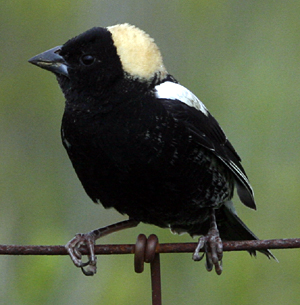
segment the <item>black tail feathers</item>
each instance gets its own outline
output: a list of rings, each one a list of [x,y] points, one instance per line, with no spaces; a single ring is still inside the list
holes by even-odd
[[[231,203],[223,205],[218,211],[217,221],[221,239],[228,240],[259,240],[257,236],[246,226],[231,207]],[[272,258],[278,261],[274,255],[268,250],[257,250],[266,255],[270,259]],[[248,251],[251,255],[256,256],[256,249]]]

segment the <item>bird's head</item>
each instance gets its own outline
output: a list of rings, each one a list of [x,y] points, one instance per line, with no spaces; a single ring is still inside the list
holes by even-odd
[[[56,75],[61,86],[65,94],[76,89],[79,94],[87,90],[91,94],[95,94],[105,92],[107,88],[123,80],[127,80],[145,84],[156,83],[167,76],[167,72],[163,64],[161,53],[154,41],[148,34],[136,27],[128,24],[120,24],[105,28],[95,27],[69,40],[61,46],[56,47],[35,56],[29,60],[29,62],[52,72]]]

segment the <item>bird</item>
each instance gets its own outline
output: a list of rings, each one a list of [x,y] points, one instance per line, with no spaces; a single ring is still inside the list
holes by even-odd
[[[215,119],[204,105],[192,92],[182,85],[166,70],[160,50],[154,40],[144,31],[133,25],[126,23],[107,27],[94,27],[60,45],[31,58],[29,62],[39,67],[54,73],[65,98],[65,106],[61,128],[62,142],[86,193],[96,203],[100,203],[106,208],[113,208],[123,215],[127,215],[129,219],[88,232],[78,234],[65,245],[75,266],[80,267],[85,275],[95,275],[97,268],[97,262],[94,250],[95,241],[103,236],[120,230],[137,226],[141,222],[169,229],[174,233],[189,233],[192,237],[200,236],[193,258],[196,262],[206,256],[206,267],[209,272],[214,268],[217,274],[222,274],[222,240],[254,240],[258,239],[238,217],[232,201],[235,189],[240,200],[244,205],[252,209],[256,209],[253,191],[238,154]],[[79,247],[86,246],[89,252],[88,262],[83,262]],[[269,258],[275,258],[269,250],[258,250]],[[250,250],[250,255],[256,255],[256,250]],[[200,255],[200,249],[204,249],[204,254]]]

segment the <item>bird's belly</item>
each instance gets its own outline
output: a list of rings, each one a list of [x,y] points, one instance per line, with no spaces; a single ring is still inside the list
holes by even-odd
[[[149,167],[142,164],[131,162],[130,166],[121,168],[104,155],[98,158],[97,164],[89,161],[81,162],[78,168],[79,162],[74,162],[75,169],[88,195],[96,202],[101,202],[105,208],[114,208],[121,213],[145,223],[153,224],[162,227],[187,228],[205,222],[208,216],[208,208],[217,208],[232,197],[233,189],[233,178],[228,171],[213,160],[207,158],[202,160],[198,159],[196,163],[186,161],[183,168],[178,164],[168,164],[164,167],[154,165]]]
[[[115,126],[106,126],[104,122],[100,130],[94,135],[92,126],[86,127],[84,135],[77,131],[76,125],[68,125],[63,138],[68,141],[65,146],[77,174],[85,190],[94,202],[100,202],[106,208],[114,208],[121,213],[140,221],[163,227],[187,227],[206,221],[208,208],[218,208],[226,201],[232,198],[234,183],[233,175],[212,152],[198,144],[187,134],[182,131],[170,128],[151,135],[150,139],[146,138],[147,130],[141,130],[138,137],[133,127],[128,134]],[[120,130],[124,133],[119,134]]]

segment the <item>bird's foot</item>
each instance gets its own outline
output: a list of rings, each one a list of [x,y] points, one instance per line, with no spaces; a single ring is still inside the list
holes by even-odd
[[[92,231],[88,233],[84,234],[76,234],[75,237],[68,242],[65,247],[70,255],[71,259],[76,267],[80,267],[83,273],[87,276],[91,276],[95,274],[97,270],[97,266],[96,265],[97,261],[97,257],[95,255],[94,250],[95,240],[96,240],[95,236]],[[82,255],[79,249],[82,246],[86,246],[88,250],[89,254],[88,255],[88,261],[83,263],[82,259]]]
[[[95,255],[94,246],[95,248],[95,241],[99,238],[112,233],[125,229],[134,227],[138,225],[139,221],[132,219],[127,220],[123,221],[101,228],[97,229],[85,234],[76,234],[75,237],[68,242],[65,247],[69,254],[75,266],[81,268],[82,272],[87,276],[91,276],[95,274],[97,270],[97,258]],[[82,254],[80,251],[80,246],[85,246],[88,251],[88,261],[83,263],[82,259]]]
[[[211,218],[211,227],[206,235],[200,237],[198,244],[193,255],[193,261],[199,261],[203,259],[204,255],[206,255],[206,270],[211,271],[215,265],[215,271],[219,276],[222,272],[222,266],[223,248],[223,244],[219,234],[219,232],[216,224],[214,211],[212,211]],[[204,252],[201,256],[199,253],[201,249],[204,249]]]

